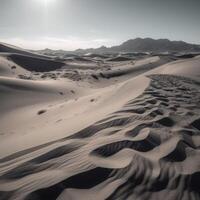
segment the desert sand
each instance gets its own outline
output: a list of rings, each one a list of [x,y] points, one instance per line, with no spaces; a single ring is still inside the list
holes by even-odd
[[[133,57],[124,55],[98,55],[90,54],[79,56],[71,56],[64,58],[50,57],[33,53],[5,44],[0,44],[0,176],[0,200],[55,200],[118,200],[154,200],[158,199],[173,200],[195,200],[200,199],[200,62],[200,55],[185,59],[174,55],[145,55]]]

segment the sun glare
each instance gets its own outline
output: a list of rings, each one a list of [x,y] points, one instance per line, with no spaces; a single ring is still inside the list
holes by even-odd
[[[46,3],[49,3],[55,0],[42,0]]]
[[[46,5],[47,5],[55,1],[56,0],[37,0],[38,2],[43,4]]]

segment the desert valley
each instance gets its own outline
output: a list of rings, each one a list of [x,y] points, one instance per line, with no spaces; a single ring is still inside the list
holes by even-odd
[[[152,200],[165,198],[165,200],[196,200],[200,199],[200,70],[200,49],[198,45],[192,45],[181,42],[172,42],[167,40],[137,39],[126,42],[120,46],[109,48],[103,47],[96,49],[79,50],[71,52],[50,50],[35,51],[25,50],[11,45],[0,43],[0,188],[0,200],[8,200],[55,200],[104,200],[129,200],[133,199],[142,200]]]

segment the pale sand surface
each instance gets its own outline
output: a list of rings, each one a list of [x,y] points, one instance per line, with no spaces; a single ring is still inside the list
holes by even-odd
[[[153,200],[158,199],[177,200],[200,199],[200,191],[199,187],[200,175],[200,56],[181,60],[173,56],[146,56],[135,59],[126,59],[121,56],[115,57],[91,55],[84,57],[77,57],[60,61],[54,59],[33,54],[19,49],[17,53],[15,47],[9,46],[9,53],[4,53],[5,48],[3,45],[0,56],[0,194],[0,199],[51,200],[55,199],[64,200],[80,200],[126,199]]]

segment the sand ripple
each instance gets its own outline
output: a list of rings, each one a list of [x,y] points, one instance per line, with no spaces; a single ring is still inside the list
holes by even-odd
[[[123,199],[131,199],[152,200],[165,198],[171,200],[177,200],[200,199],[200,123],[200,83],[191,79],[183,77],[168,75],[150,75],[151,82],[149,86],[142,95],[126,103],[121,109],[102,120],[68,137],[11,155],[0,160],[0,199],[49,199],[106,199],[110,200]]]

